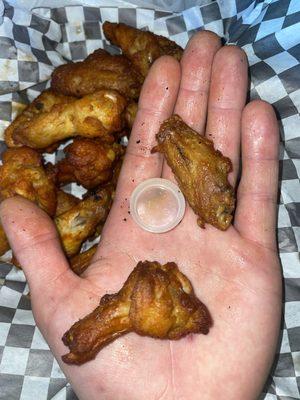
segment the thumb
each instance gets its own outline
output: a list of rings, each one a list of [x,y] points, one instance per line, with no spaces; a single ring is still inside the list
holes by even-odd
[[[60,297],[65,295],[71,285],[76,283],[79,278],[71,271],[66,258],[63,252],[55,226],[47,214],[39,208],[33,203],[21,197],[17,196],[3,201],[0,206],[0,216],[2,224],[13,252],[20,263],[27,279],[33,302],[37,298],[46,300],[51,296]]]

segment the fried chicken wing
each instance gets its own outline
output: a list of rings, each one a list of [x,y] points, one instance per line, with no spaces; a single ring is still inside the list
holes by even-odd
[[[81,97],[99,90],[108,89],[116,90],[126,97],[130,98],[137,99],[139,95],[143,78],[132,66],[130,61],[125,57],[121,55],[112,55],[102,49],[98,49],[83,61],[75,63],[70,63],[60,66],[53,71],[51,85],[53,90],[62,94]]]
[[[59,184],[65,184],[71,182],[76,182],[88,189],[91,189],[104,183],[111,179],[113,172],[113,167],[117,160],[124,152],[124,147],[116,143],[111,144],[100,142],[102,140],[81,138],[75,138],[73,142],[64,149],[66,157],[57,164],[57,180]]]
[[[82,364],[94,358],[103,347],[117,338],[129,332],[135,332],[140,335],[163,339],[177,340],[191,333],[198,333],[207,334],[212,324],[210,315],[205,305],[196,297],[191,284],[187,277],[180,272],[176,264],[172,262],[162,265],[157,262],[139,262],[128,278],[121,290],[115,294],[107,294],[101,298],[99,306],[91,313],[77,322],[64,334],[62,339],[65,345],[69,347],[70,352],[62,357],[63,361],[69,364]]]
[[[120,47],[126,57],[128,57],[137,70],[145,77],[147,74],[153,62],[159,57],[163,55],[169,55],[174,57],[179,61],[184,50],[174,42],[166,38],[147,31],[142,31],[121,23],[120,24],[108,22],[106,21],[103,25],[103,30],[106,37],[111,43]]]
[[[55,216],[59,216],[64,213],[68,211],[75,206],[80,202],[80,199],[73,195],[69,193],[67,193],[62,190],[58,190],[57,193],[57,204]]]
[[[9,149],[3,153],[3,164],[0,168],[0,201],[18,195],[34,202],[51,216],[55,215],[56,205],[56,188],[52,180],[48,178],[42,164],[41,156],[33,149],[26,147],[22,147],[20,148],[13,148]]]
[[[6,235],[2,226],[0,222],[0,256],[1,256],[7,252],[10,248],[10,246],[7,239]]]
[[[38,115],[42,113],[49,112],[55,105],[62,104],[67,104],[74,101],[75,98],[56,93],[51,90],[45,90],[30,104],[26,108],[21,114],[17,116],[14,120],[6,129],[4,134],[6,143],[8,147],[21,147],[22,143],[15,141],[13,137],[15,131],[20,128],[22,129],[22,127]],[[46,152],[52,152],[48,150],[53,150],[53,148],[49,149],[45,149]]]
[[[78,253],[83,242],[94,234],[98,225],[106,220],[108,214],[112,203],[112,192],[113,188],[109,186],[99,189],[93,194],[91,194],[69,210],[55,218],[55,223],[64,249],[67,256],[70,257]]]
[[[30,147],[39,149],[47,147],[58,141],[75,136],[94,137],[104,137],[109,135],[113,132],[121,130],[124,123],[124,118],[123,114],[126,104],[125,98],[115,91],[103,90],[66,104],[59,104],[51,108],[49,112],[43,112],[26,121],[14,130],[12,136],[14,141],[26,145]]]
[[[212,141],[200,135],[187,125],[184,122],[179,116],[173,115],[162,124],[156,137],[159,144],[152,150],[162,153],[165,157],[175,176],[180,188],[192,209],[198,216],[198,223],[203,229],[206,222],[222,230],[226,230],[230,225],[235,202],[233,189],[228,182],[228,175],[232,168],[232,164],[230,160],[215,149]]]
[[[80,275],[87,269],[90,264],[93,257],[96,252],[97,248],[97,245],[95,245],[90,248],[89,249],[74,256],[69,259],[70,266],[74,273],[78,275]]]

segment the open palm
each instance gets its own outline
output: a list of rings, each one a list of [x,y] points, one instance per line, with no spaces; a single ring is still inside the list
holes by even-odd
[[[201,32],[194,36],[189,43],[180,64],[170,57],[162,57],[153,65],[142,90],[138,112],[120,177],[115,200],[93,262],[82,277],[75,276],[70,269],[61,249],[54,226],[48,217],[32,203],[20,198],[5,200],[1,206],[1,218],[14,252],[23,266],[31,291],[34,316],[39,327],[80,399],[123,400],[217,400],[250,400],[258,397],[271,365],[278,337],[281,308],[281,279],[275,239],[278,135],[276,119],[272,108],[264,102],[254,101],[245,106],[247,86],[247,64],[245,54],[235,46],[221,47],[218,37],[210,32]],[[207,306],[215,322],[208,335],[190,335],[178,341],[156,340],[131,333],[117,340],[102,350],[96,359],[80,367],[65,365],[59,358],[68,351],[61,341],[62,334],[77,320],[93,310],[98,305],[101,295],[118,291],[139,260],[175,261],[191,281],[197,295]],[[208,225],[204,230],[198,227],[194,213],[188,208],[182,222],[172,231],[162,234],[146,233],[134,223],[128,212],[130,194],[137,184],[148,178],[159,177],[174,179],[170,170],[159,154],[150,155],[161,122],[175,112],[201,134],[206,134],[233,163],[233,171],[230,177],[231,183],[235,184],[238,173],[241,146],[242,172],[237,194],[237,207],[233,226],[223,233]]]

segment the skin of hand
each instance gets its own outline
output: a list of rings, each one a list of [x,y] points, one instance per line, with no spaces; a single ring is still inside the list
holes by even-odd
[[[142,89],[138,111],[121,173],[113,207],[103,231],[101,242],[90,266],[81,277],[76,276],[70,269],[61,249],[54,226],[46,214],[31,203],[21,198],[7,199],[1,205],[1,220],[15,254],[22,264],[29,283],[35,320],[75,391],[80,399],[123,400],[216,400],[253,400],[258,398],[272,364],[279,334],[281,314],[281,273],[275,239],[279,136],[276,118],[270,105],[262,101],[254,101],[245,106],[247,86],[247,60],[242,50],[233,46],[222,47],[219,38],[213,33],[204,31],[196,34],[190,41],[180,62],[168,56],[161,57],[153,65]],[[76,321],[96,308],[102,295],[118,291],[138,261],[148,259],[163,263],[174,261],[190,280],[199,299],[206,304],[212,316],[214,324],[208,335],[190,335],[178,341],[156,340],[131,333],[115,341],[102,350],[96,359],[79,367],[65,365],[60,358],[67,350],[61,340],[62,335]],[[242,166],[241,177],[237,190],[237,206],[233,224],[225,233],[211,226],[201,229],[197,226],[195,214],[188,207],[182,222],[172,231],[162,234],[154,234],[141,230],[133,221],[128,213],[128,201],[133,190],[142,180],[161,176],[174,181],[172,173],[160,154],[150,154],[161,122],[175,112],[194,129],[213,140],[217,149],[232,160],[234,170],[229,177],[232,184],[236,184],[241,150]]]

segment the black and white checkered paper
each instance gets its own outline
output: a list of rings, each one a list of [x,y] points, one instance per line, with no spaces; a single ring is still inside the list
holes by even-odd
[[[205,29],[211,30],[223,37],[226,43],[234,43],[242,47],[248,55],[251,80],[250,99],[260,98],[271,103],[276,110],[281,130],[279,203],[278,208],[278,244],[282,263],[285,287],[285,309],[278,352],[272,371],[260,400],[283,400],[300,399],[300,266],[299,259],[300,237],[300,187],[299,183],[300,159],[300,0],[245,0],[159,1],[147,2],[139,0],[122,4],[121,0],[108,2],[88,0],[80,2],[87,5],[72,5],[70,0],[58,3],[65,5],[54,9],[54,0],[34,1],[0,1],[0,153],[4,150],[3,131],[22,108],[48,86],[51,73],[55,67],[70,60],[79,61],[99,47],[115,50],[105,40],[102,30],[102,23],[107,20],[114,22],[123,22],[169,37],[184,47],[191,36],[198,30]],[[40,399],[64,400],[76,398],[34,322],[29,301],[26,295],[28,290],[23,273],[8,264],[0,264],[0,400],[25,400]],[[52,162],[62,156],[58,151]],[[68,190],[73,191],[74,187],[70,185]]]

